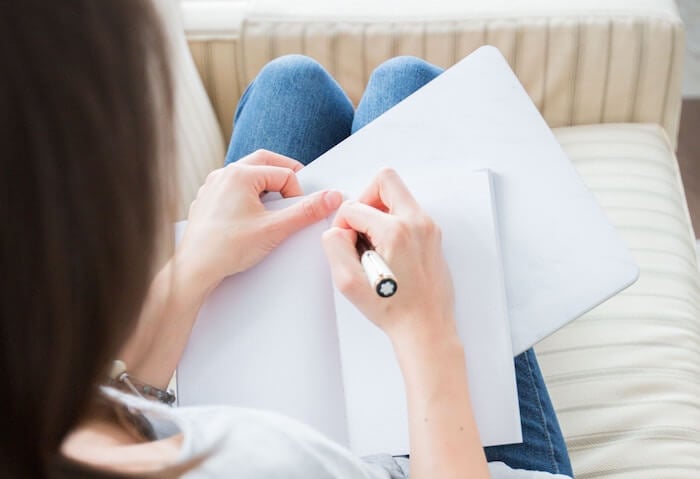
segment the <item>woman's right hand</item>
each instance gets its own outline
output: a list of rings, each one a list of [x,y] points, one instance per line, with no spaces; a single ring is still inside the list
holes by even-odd
[[[471,407],[463,347],[457,335],[454,317],[454,296],[451,279],[442,251],[440,230],[420,207],[398,176],[393,170],[382,170],[358,201],[345,203],[340,207],[333,227],[324,234],[323,242],[336,286],[368,318],[387,333],[392,343],[403,374],[407,400],[410,442],[411,478],[457,477],[488,478],[489,472]],[[396,276],[398,288],[395,294],[388,298],[379,297],[369,284],[361,265],[355,247],[357,232],[364,233],[386,261]]]
[[[357,201],[346,201],[339,209],[332,228],[324,234],[323,243],[336,287],[369,319],[387,333],[393,342],[408,339],[455,337],[456,333],[454,318],[454,298],[450,274],[443,255],[440,229],[418,204],[395,171],[390,169],[383,169]],[[388,298],[380,297],[368,283],[356,249],[357,232],[365,234],[377,251],[385,260],[395,274],[398,285],[397,293]]]

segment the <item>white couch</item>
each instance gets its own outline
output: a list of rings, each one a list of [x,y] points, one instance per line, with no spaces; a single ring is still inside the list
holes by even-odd
[[[221,165],[236,103],[245,87],[266,62],[285,53],[303,53],[315,57],[334,74],[356,102],[373,67],[394,54],[417,55],[445,68],[482,44],[493,44],[501,49],[589,187],[634,254],[642,273],[636,284],[541,343],[536,349],[568,444],[577,478],[700,479],[700,284],[693,233],[674,152],[680,111],[684,31],[673,0],[331,0],[185,1],[183,5],[186,38],[195,63],[187,50],[174,0],[158,0],[169,4],[178,83],[178,114],[183,211],[208,172]]]

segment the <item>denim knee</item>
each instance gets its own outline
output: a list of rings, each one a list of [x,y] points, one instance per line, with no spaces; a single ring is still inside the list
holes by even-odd
[[[418,58],[409,56],[399,56],[391,59],[378,66],[371,75],[365,92],[355,113],[352,129],[353,133],[360,129],[438,76],[443,70]]]
[[[266,64],[262,69],[256,78],[256,82],[264,83],[269,82],[276,84],[287,82],[293,82],[297,88],[307,86],[316,88],[332,78],[322,65],[312,58],[298,54],[290,54],[275,59]]]
[[[372,73],[370,79],[370,83],[387,83],[394,84],[399,83],[403,84],[410,83],[419,83],[424,84],[436,77],[441,72],[438,68],[419,58],[411,56],[399,56],[390,59],[378,66]]]
[[[264,148],[292,157],[307,164],[350,135],[354,112],[353,105],[337,83],[317,61],[303,55],[290,55],[275,59],[263,67],[241,98],[234,118],[235,126],[227,155],[227,162],[235,161],[257,149]]]
[[[255,92],[277,91],[279,95],[296,95],[296,92],[314,92],[314,95],[310,95],[309,99],[319,97],[323,98],[335,95],[335,91],[339,88],[333,79],[320,63],[309,57],[297,54],[290,54],[275,59],[266,64],[260,71],[253,82],[247,87],[240,99],[234,118],[234,124],[238,120],[251,95],[255,95]]]

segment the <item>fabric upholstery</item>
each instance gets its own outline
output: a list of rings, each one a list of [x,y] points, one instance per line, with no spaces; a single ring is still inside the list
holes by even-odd
[[[212,170],[223,165],[223,158],[225,153],[223,140],[214,111],[194,65],[192,58],[188,50],[182,24],[181,12],[177,0],[153,0],[160,13],[170,39],[171,61],[174,82],[177,161],[179,195],[177,219],[184,219],[190,204],[207,175]]]
[[[577,478],[687,479],[700,477],[700,286],[694,239],[677,163],[666,135],[657,125],[625,125],[588,126],[557,129],[555,134],[584,180],[632,252],[641,270],[637,283],[540,343],[536,349],[566,439]]]
[[[340,0],[257,0],[245,8],[226,2],[188,2],[185,7],[190,19],[186,24],[191,49],[200,74],[213,101],[223,133],[230,135],[233,111],[242,91],[267,61],[286,53],[303,53],[316,58],[337,78],[355,102],[359,99],[372,69],[386,59],[398,55],[415,55],[446,68],[482,45],[491,43],[502,51],[551,127],[612,122],[645,122],[662,124],[675,146],[680,111],[684,32],[673,0],[581,0],[562,2],[547,0],[452,0],[435,3],[422,0],[365,0],[349,2]]]

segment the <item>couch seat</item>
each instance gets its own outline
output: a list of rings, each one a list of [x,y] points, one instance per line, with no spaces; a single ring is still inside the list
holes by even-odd
[[[700,295],[694,239],[677,163],[665,132],[656,125],[630,124],[608,124],[555,129],[555,134],[593,194],[632,252],[641,270],[637,283],[567,326],[538,345],[536,349],[566,438],[577,478],[696,479],[700,476]]]

